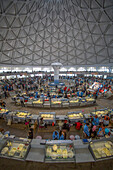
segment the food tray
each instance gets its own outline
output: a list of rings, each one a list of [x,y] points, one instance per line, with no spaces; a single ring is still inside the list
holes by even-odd
[[[54,112],[40,112],[39,115],[39,121],[41,117],[42,118],[44,118],[42,119],[48,123],[55,122],[56,120],[56,113]]]
[[[73,143],[59,143],[55,144],[55,143],[53,144],[46,144],[45,151],[45,162],[60,162],[58,163],[63,162],[75,162],[75,151],[73,145]]]
[[[18,140],[20,139],[16,140],[18,139],[7,139],[7,140],[4,144],[0,150],[0,156],[3,157],[10,158],[14,159],[25,160],[26,157],[29,151],[30,147],[30,141]]]
[[[74,112],[69,112],[68,111],[67,116],[70,121],[74,121],[79,120],[77,121],[82,120],[83,120],[83,115],[82,111],[78,111]]]
[[[96,161],[106,159],[113,158],[113,140],[109,139],[103,139],[105,140],[100,140],[92,142],[90,142],[89,147],[89,149],[92,155]]]
[[[105,116],[107,114],[109,114],[109,110],[105,108],[106,109],[102,109],[96,110],[92,112],[91,113],[92,117],[93,116],[97,115],[98,117]],[[100,112],[100,113],[99,114],[99,112]]]

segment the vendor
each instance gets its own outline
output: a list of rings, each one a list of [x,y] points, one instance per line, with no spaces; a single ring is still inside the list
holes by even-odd
[[[33,129],[30,129],[29,133],[28,134],[28,139],[33,139]]]
[[[103,126],[108,126],[109,125],[109,121],[110,119],[108,113],[104,118],[103,124],[105,125]]]
[[[89,123],[86,123],[84,127],[84,130],[83,131],[86,137],[89,137],[90,135],[88,125],[89,127]]]
[[[63,125],[62,129],[68,130],[69,132],[70,128],[69,123],[68,124],[67,120],[65,120]]]
[[[75,122],[75,128],[78,130],[80,130],[82,126],[82,124],[79,120],[78,122]]]
[[[0,102],[0,106],[5,108],[6,107],[6,103],[2,100]]]
[[[98,126],[99,124],[99,119],[97,115],[95,115],[95,117],[93,119],[92,124]]]
[[[47,126],[46,122],[43,121],[43,118],[40,118],[39,125],[39,127],[43,127],[47,128]]]
[[[97,136],[99,137],[103,137],[104,135],[104,128],[102,122],[99,126],[99,131],[98,129]]]
[[[66,139],[66,135],[64,131],[62,131],[59,139],[61,140],[65,140]]]
[[[59,138],[59,132],[55,130],[53,133],[53,140],[58,140]]]
[[[109,135],[110,137],[111,131],[110,133],[110,129],[109,129],[106,127],[105,126],[104,135]]]
[[[25,107],[24,103],[24,99],[21,95],[21,97],[19,97],[21,104],[22,107]]]
[[[95,138],[96,136],[96,126],[95,125],[93,126],[92,124],[90,131],[90,137]]]

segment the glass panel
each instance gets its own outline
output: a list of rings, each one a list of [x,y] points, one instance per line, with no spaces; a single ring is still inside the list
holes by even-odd
[[[67,69],[63,67],[63,68],[60,69],[60,71],[67,71]]]
[[[87,70],[83,67],[80,67],[76,70],[79,71],[85,71]]]
[[[100,72],[109,72],[109,67],[99,67],[98,70]]]
[[[94,67],[87,67],[87,71],[96,71],[96,68]]]

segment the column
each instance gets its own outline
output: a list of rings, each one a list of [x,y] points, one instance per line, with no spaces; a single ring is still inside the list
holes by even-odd
[[[54,69],[54,82],[55,84],[59,84],[59,66],[55,66],[53,67]]]
[[[51,66],[53,67],[54,71],[54,83],[55,85],[59,84],[59,69],[61,68],[62,64],[60,63],[52,63]]]

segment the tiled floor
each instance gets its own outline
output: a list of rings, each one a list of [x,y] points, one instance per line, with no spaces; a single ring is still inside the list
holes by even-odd
[[[15,135],[17,137],[21,137],[26,138],[28,134],[28,130],[26,129],[25,125],[20,123],[21,124],[13,124],[10,126],[8,126],[6,122],[2,119],[0,119],[0,128],[3,128],[5,132],[6,131],[10,131],[10,134]],[[37,128],[34,133],[34,138],[36,138],[36,136],[42,136],[43,139],[52,139],[52,136],[53,132],[56,128],[57,127],[48,126],[47,129],[39,129]],[[74,125],[73,127],[71,127],[69,132],[66,132],[66,137],[68,140],[70,135],[75,135],[73,136],[78,135],[81,137],[82,137],[82,130],[79,131],[75,129]]]

